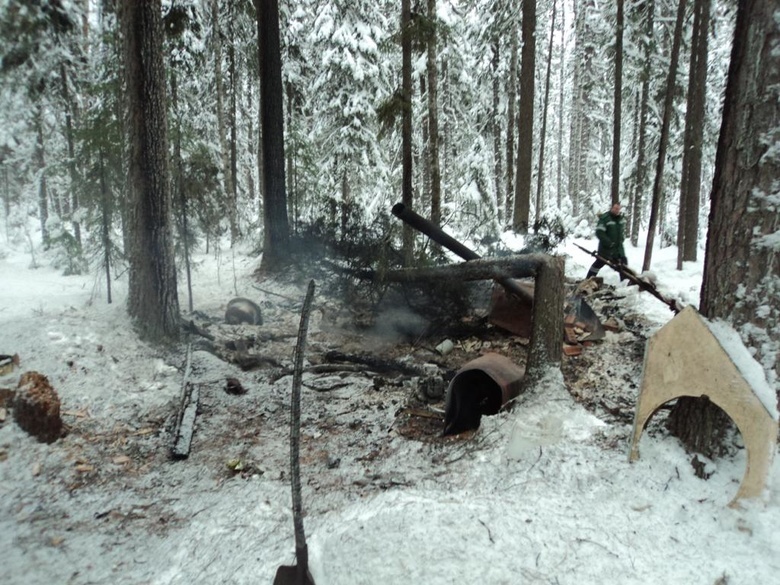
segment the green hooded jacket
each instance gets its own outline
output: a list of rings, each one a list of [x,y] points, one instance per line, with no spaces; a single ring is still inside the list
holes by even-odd
[[[624,214],[614,215],[609,211],[600,215],[596,229],[596,235],[599,240],[598,254],[610,260],[615,260],[626,257],[623,245],[626,220]]]

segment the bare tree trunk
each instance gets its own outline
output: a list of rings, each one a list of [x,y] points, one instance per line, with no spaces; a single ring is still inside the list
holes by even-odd
[[[129,278],[128,312],[135,322],[141,336],[153,341],[173,340],[179,337],[179,309],[176,272],[171,229],[171,195],[168,167],[166,105],[166,86],[162,50],[163,36],[160,0],[150,0],[142,3],[129,2],[122,4],[120,10],[125,47],[125,71],[127,83],[129,118],[128,128],[131,146],[129,171],[131,246],[128,255],[130,265]]]
[[[173,184],[174,188],[173,199],[178,205],[178,219],[179,235],[183,251],[188,298],[188,312],[193,313],[193,301],[190,258],[187,199],[183,187],[183,165],[181,149],[181,113],[179,107],[177,76],[173,70],[171,76],[171,110],[176,119],[175,126],[174,151],[173,157],[174,169],[174,177]]]
[[[617,0],[617,18],[615,52],[615,73],[614,106],[613,138],[612,159],[611,198],[612,205],[620,202],[620,158],[622,111],[622,85],[623,51],[624,7],[624,0]]]
[[[229,146],[227,136],[227,124],[224,104],[225,88],[222,66],[223,41],[219,13],[219,0],[212,0],[211,6],[213,32],[215,79],[216,116],[222,166],[222,173],[227,201],[225,206],[231,229],[231,237],[233,232],[232,214],[230,198],[233,191],[231,180]]]
[[[73,116],[73,106],[68,85],[68,80],[67,71],[64,63],[60,64],[60,77],[62,88],[63,99],[65,110],[65,133],[68,155],[68,166],[70,185],[70,212],[75,239],[80,253],[82,244],[81,237],[81,226],[77,219],[75,219],[79,206],[74,143]]]
[[[780,40],[780,33],[775,22],[776,4],[773,0],[749,0],[739,3],[715,165],[700,307],[706,317],[723,319],[739,331],[745,344],[755,351],[754,357],[763,367],[769,382],[780,397],[780,384],[777,377],[780,364],[780,270],[775,242],[778,226],[778,213],[771,199],[776,196],[780,164],[777,157],[766,156],[767,139],[775,143],[780,138],[777,123],[780,113],[780,56],[776,49]],[[675,424],[674,431],[688,447],[704,453],[717,452],[717,442],[726,420],[721,411],[713,406],[691,399],[680,399],[670,415]]]
[[[511,51],[507,85],[507,126],[506,149],[506,186],[504,206],[504,225],[508,227],[511,222],[512,216],[514,189],[514,147],[515,141],[514,130],[516,126],[515,113],[516,91],[516,80],[518,49],[517,33],[514,26],[510,26],[511,42]]]
[[[275,270],[283,267],[289,257],[289,230],[285,181],[285,170],[283,102],[284,96],[282,82],[281,57],[279,25],[279,8],[277,0],[255,0],[255,4],[258,22],[258,42],[261,95],[261,120],[263,167],[264,252],[261,266],[267,270]]]
[[[228,48],[229,78],[230,86],[230,107],[229,114],[230,136],[229,149],[230,175],[228,197],[228,213],[231,235],[231,245],[233,245],[240,236],[240,231],[238,223],[238,180],[237,157],[237,96],[239,81],[239,76],[236,64],[236,58],[234,26],[234,20],[231,13],[230,24],[230,42]],[[232,12],[233,5],[229,4]]]
[[[411,0],[402,0],[401,28],[402,50],[402,98],[403,104],[402,127],[402,201],[409,209],[413,208],[413,192],[412,121],[412,73],[411,36]],[[409,226],[403,225],[402,249],[403,259],[406,266],[413,264],[414,250],[414,234]]]
[[[438,73],[436,61],[438,51],[437,46],[438,30],[434,30],[427,48],[428,103],[429,162],[431,182],[431,220],[438,225],[441,221],[441,173],[439,157],[438,89]],[[428,0],[428,17],[432,22],[436,21],[436,0]]]
[[[641,221],[643,205],[643,194],[646,182],[646,167],[647,117],[650,88],[650,78],[652,70],[652,60],[655,50],[655,45],[653,41],[654,9],[655,0],[646,0],[645,28],[644,35],[645,62],[642,77],[641,100],[639,118],[639,140],[636,166],[636,180],[631,217],[631,225],[630,236],[632,245],[637,246]]]
[[[706,83],[708,64],[708,40],[710,13],[710,0],[696,0],[696,15],[694,23],[694,40],[692,52],[689,92],[689,103],[686,124],[690,124],[690,135],[686,132],[689,142],[685,150],[683,162],[683,179],[685,186],[681,195],[681,222],[683,226],[679,246],[679,269],[682,261],[697,261],[699,221],[704,114],[706,105]],[[686,210],[683,217],[682,209]]]
[[[541,221],[542,214],[544,173],[544,158],[546,135],[551,71],[551,67],[555,26],[557,2],[553,0],[552,15],[550,29],[550,34],[546,75],[545,80],[545,89],[543,107],[541,132],[537,180],[536,207],[535,217],[537,222]]]
[[[674,88],[675,84],[686,4],[686,0],[679,0],[669,70],[667,78],[663,117],[659,142],[659,152],[653,190],[653,194],[643,266],[643,271],[650,270],[657,221],[662,194],[663,175],[665,163],[674,96]]]
[[[42,106],[38,105],[36,120],[37,132],[37,140],[35,152],[36,164],[37,170],[39,174],[38,183],[38,202],[43,246],[45,250],[49,248],[50,244],[49,234],[47,224],[49,215],[47,182],[46,175],[45,147],[43,125],[44,123]]]
[[[492,124],[494,163],[494,177],[495,199],[496,216],[499,222],[503,211],[503,207],[501,198],[502,188],[502,168],[501,127],[499,115],[500,101],[500,82],[499,75],[500,53],[500,42],[497,33],[493,39],[491,44],[492,56],[491,62],[492,70]]]
[[[559,93],[558,116],[558,143],[556,181],[556,193],[557,209],[561,210],[562,205],[563,183],[562,177],[563,155],[563,113],[564,109],[565,63],[566,48],[565,37],[565,2],[561,7],[561,33],[560,62],[559,66],[560,70]]]
[[[99,160],[99,176],[101,195],[101,234],[103,249],[104,270],[105,272],[107,292],[107,303],[112,304],[111,273],[111,241],[110,237],[111,215],[110,195],[105,176],[104,152],[101,145],[98,152]]]
[[[535,64],[536,4],[536,0],[524,0],[522,11],[522,55],[520,89],[521,95],[520,99],[518,129],[518,155],[517,159],[513,227],[516,232],[524,234],[528,232],[530,207],[530,198],[532,174],[533,132],[534,118]]]

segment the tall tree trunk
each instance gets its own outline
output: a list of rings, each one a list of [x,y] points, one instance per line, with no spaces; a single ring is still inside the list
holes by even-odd
[[[65,133],[68,156],[68,166],[70,185],[70,211],[74,236],[80,252],[82,244],[81,237],[81,229],[79,221],[76,219],[79,206],[74,141],[73,118],[73,106],[68,85],[68,80],[67,71],[64,63],[60,64],[60,79],[62,86],[62,92],[65,111]]]
[[[641,75],[642,81],[639,120],[639,141],[637,149],[636,180],[631,217],[631,225],[630,236],[632,245],[637,246],[642,215],[643,205],[643,195],[646,183],[646,155],[648,106],[650,90],[650,80],[652,69],[652,59],[655,52],[655,44],[653,40],[654,16],[654,8],[655,0],[646,0],[645,9],[645,20],[644,43],[645,61]]]
[[[156,341],[177,339],[179,334],[179,308],[171,222],[171,196],[168,167],[166,108],[166,86],[162,50],[163,36],[160,0],[147,0],[143,2],[128,2],[121,5],[120,11],[125,47],[125,69],[129,109],[130,165],[129,169],[131,248],[128,254],[130,267],[129,275],[128,311],[143,338]]]
[[[661,130],[659,141],[659,151],[653,190],[653,194],[643,266],[643,271],[650,270],[657,221],[662,194],[663,175],[665,163],[674,96],[674,91],[679,55],[686,4],[686,0],[679,0],[669,68],[666,84],[666,90]]]
[[[441,224],[441,172],[439,158],[438,94],[437,45],[438,30],[434,29],[428,44],[427,51],[428,108],[429,160],[431,187],[431,221],[437,225]],[[436,0],[427,0],[428,19],[432,22],[436,22]]]
[[[50,239],[47,224],[49,215],[47,182],[46,175],[45,147],[43,126],[44,124],[42,107],[39,103],[36,116],[37,138],[35,153],[37,171],[39,175],[38,182],[38,203],[43,247],[46,251],[50,245]]]
[[[402,100],[403,104],[402,123],[402,202],[409,209],[413,209],[413,167],[412,144],[412,66],[411,43],[411,5],[410,0],[402,0],[401,27],[402,53]],[[402,241],[402,251],[404,264],[409,266],[413,263],[414,249],[414,234],[411,227],[404,223]]]
[[[230,133],[229,150],[230,174],[228,200],[229,204],[228,213],[231,235],[231,245],[233,245],[240,236],[238,221],[238,188],[237,133],[238,129],[237,122],[237,97],[239,82],[239,75],[236,60],[234,20],[231,13],[230,24],[230,42],[228,48],[228,56],[230,91],[230,102],[229,119]],[[232,12],[233,5],[229,4]]]
[[[565,71],[566,70],[565,63],[566,48],[565,37],[565,2],[561,7],[561,17],[560,26],[561,30],[560,61],[559,99],[558,108],[558,137],[557,154],[556,185],[556,196],[557,208],[560,212],[562,205],[563,183],[562,175],[563,159],[563,126]]]
[[[518,155],[517,159],[513,227],[516,232],[523,234],[528,232],[532,173],[533,134],[534,116],[535,66],[536,1],[537,0],[524,0],[522,11],[522,56],[520,86],[520,98],[518,132]]]
[[[547,121],[550,88],[551,68],[557,4],[556,0],[553,0],[552,15],[550,29],[550,35],[548,51],[547,69],[545,79],[545,87],[543,107],[538,169],[537,180],[536,207],[535,217],[537,222],[541,221],[542,215],[544,172],[544,158],[546,137]]]
[[[510,25],[511,45],[510,61],[507,82],[507,126],[506,149],[506,185],[504,207],[504,224],[507,228],[511,224],[514,196],[514,156],[515,134],[514,130],[516,126],[515,114],[516,92],[517,86],[516,82],[518,51],[518,41],[515,26]]]
[[[624,0],[617,0],[617,17],[615,51],[615,76],[614,99],[613,141],[612,156],[611,200],[612,204],[620,203],[620,159],[621,137],[622,107],[622,85],[623,51],[624,9]]]
[[[777,121],[780,117],[780,56],[776,48],[780,42],[780,32],[775,21],[776,3],[772,0],[747,0],[739,3],[724,103],[723,119],[718,144],[712,190],[700,309],[706,317],[724,319],[738,331],[746,345],[755,351],[754,357],[762,364],[768,380],[780,397],[780,384],[777,377],[780,366],[780,272],[776,241],[779,216],[775,202],[778,196],[777,178],[780,174],[780,160],[767,149],[767,144],[776,144],[780,138]],[[722,432],[725,417],[720,410],[700,400],[680,399],[670,415],[674,431],[689,448],[705,453],[717,453],[717,442]]]
[[[177,76],[175,71],[172,71],[170,76],[171,80],[171,110],[175,118],[175,128],[173,162],[174,166],[173,188],[173,199],[178,208],[178,217],[179,237],[182,245],[183,257],[185,265],[185,273],[188,297],[188,312],[193,313],[193,301],[189,239],[187,199],[183,186],[184,175],[181,143],[182,139],[182,130],[181,115],[178,92]]]
[[[220,0],[212,0],[211,8],[214,42],[214,61],[215,89],[217,126],[222,166],[222,173],[224,184],[226,201],[225,208],[231,231],[231,246],[233,242],[233,235],[235,231],[235,207],[231,201],[233,190],[230,160],[230,147],[227,135],[227,122],[224,102],[225,98],[225,81],[222,66],[223,40],[219,12]],[[232,38],[229,45],[232,46]]]
[[[422,184],[422,189],[419,194],[418,199],[418,206],[422,209],[430,206],[431,202],[430,191],[431,183],[430,168],[428,163],[429,159],[429,127],[427,107],[422,109],[420,122],[422,143],[422,148],[418,153],[417,161],[415,165],[417,172],[421,174]],[[420,74],[419,80],[420,94],[421,98],[427,98],[426,74]]]
[[[500,80],[499,76],[500,54],[500,41],[497,33],[493,38],[491,44],[492,57],[491,61],[492,73],[492,124],[494,167],[494,179],[495,201],[496,217],[500,224],[503,207],[501,198],[502,188],[502,163],[501,126],[499,114],[500,106]]]
[[[101,236],[103,248],[103,266],[106,278],[107,296],[107,303],[112,304],[111,271],[111,241],[110,237],[111,215],[110,195],[105,175],[105,168],[103,147],[101,146],[98,153],[99,159],[99,177],[101,196]]]
[[[706,86],[708,63],[708,44],[710,13],[710,0],[697,0],[697,5],[700,21],[699,25],[694,83],[695,90],[689,116],[692,125],[690,151],[686,151],[690,158],[687,173],[688,187],[685,206],[686,211],[684,223],[685,227],[683,240],[682,261],[697,261],[700,201],[703,133],[704,127],[704,116],[706,104]]]
[[[275,270],[283,267],[289,255],[289,231],[285,185],[285,172],[283,98],[279,22],[279,8],[277,0],[255,0],[258,25],[260,82],[261,90],[261,116],[264,198],[264,252],[261,266],[268,270]]]

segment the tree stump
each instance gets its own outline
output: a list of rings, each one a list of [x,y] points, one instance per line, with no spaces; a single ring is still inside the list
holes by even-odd
[[[14,419],[22,429],[42,442],[52,443],[62,436],[63,425],[60,413],[60,399],[46,377],[36,372],[27,372],[21,376],[13,404]]]

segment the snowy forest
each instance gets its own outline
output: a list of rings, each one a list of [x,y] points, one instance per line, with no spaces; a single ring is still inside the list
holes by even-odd
[[[573,249],[574,241],[591,246],[598,218],[618,202],[623,206],[628,264],[651,286],[734,328],[773,398],[780,398],[780,10],[775,0],[107,0],[0,0],[0,228],[0,354],[0,379],[19,368],[19,355],[59,384],[66,421],[61,442],[15,450],[22,432],[4,421],[13,400],[0,395],[0,474],[9,486],[0,514],[0,550],[9,550],[10,582],[227,583],[266,581],[292,557],[312,572],[289,583],[331,583],[599,583],[619,570],[627,582],[751,583],[778,575],[776,524],[780,508],[776,487],[758,504],[722,512],[746,462],[745,446],[723,412],[705,396],[680,398],[648,430],[654,441],[632,467],[614,455],[628,443],[645,344],[670,317],[605,269],[591,304],[616,326],[600,345],[575,342],[582,356],[560,356],[561,335],[546,334],[556,347],[542,356],[555,367],[551,379],[531,361],[542,340],[516,341],[474,317],[450,286],[429,286],[423,312],[431,323],[423,335],[402,311],[409,340],[373,341],[391,285],[375,282],[391,272],[443,268],[454,258],[395,216],[399,202],[476,251],[463,260],[529,257],[567,259],[555,285],[537,275],[536,286],[579,291],[591,258]],[[493,349],[529,367],[524,421],[502,412],[453,442],[440,437],[444,396],[424,384],[450,379],[463,362]],[[182,374],[202,390],[192,460],[172,463],[161,443],[170,441]],[[301,311],[302,280],[318,277],[321,297],[313,313],[312,347],[300,397],[302,330],[293,363],[288,360],[298,316],[307,323],[313,280]],[[302,541],[300,477],[286,468],[286,434],[291,426],[304,452],[304,503],[312,533],[310,565]],[[264,314],[234,330],[223,316],[228,298],[254,295]],[[465,570],[462,557],[478,532],[485,562]],[[370,360],[327,369],[334,349]],[[518,554],[513,540],[531,524],[539,531]],[[142,561],[128,562],[112,546],[123,541]],[[448,335],[456,350],[449,356],[433,347]],[[378,374],[378,357],[404,380]],[[655,547],[678,562],[658,567]],[[99,547],[106,557],[73,569]],[[369,328],[357,323],[365,306],[373,310]],[[293,476],[293,522],[289,516],[288,473]],[[257,529],[265,536],[260,553],[250,546]],[[589,532],[606,517],[614,532]],[[780,465],[769,463],[769,479],[780,480]],[[363,539],[343,527],[359,524]]]
[[[280,3],[286,195],[291,234],[319,222],[337,232],[356,222],[370,223],[401,198],[403,177],[403,103],[410,100],[410,193],[404,195],[417,211],[471,239],[495,240],[506,227],[522,233],[552,225],[569,234],[591,223],[617,199],[629,214],[630,240],[636,245],[643,230],[667,245],[683,243],[683,260],[694,260],[703,244],[735,14],[735,2],[644,0],[621,2],[570,1],[397,3],[302,1]],[[2,190],[6,225],[20,229],[26,216],[37,216],[47,245],[58,250],[64,271],[75,273],[102,265],[120,271],[124,260],[127,137],[121,33],[114,2],[82,1],[4,2],[2,18]],[[169,168],[177,226],[173,233],[179,259],[186,244],[207,248],[216,237],[264,241],[257,13],[252,2],[162,2],[163,47]],[[410,40],[409,63],[403,61],[401,36]],[[402,11],[406,19],[406,35],[401,35]]]
[[[627,237],[645,250],[641,269],[651,270],[653,244],[678,247],[678,268],[703,254],[736,16],[736,2],[699,0],[468,2],[324,2],[306,0],[276,4],[241,2],[162,2],[156,53],[162,58],[154,99],[164,100],[157,127],[148,131],[165,137],[162,202],[161,236],[155,256],[173,245],[167,280],[186,282],[192,311],[189,265],[192,249],[206,249],[219,238],[255,243],[267,266],[289,253],[288,237],[314,233],[331,240],[354,238],[373,230],[402,249],[402,263],[409,265],[431,253],[407,227],[387,223],[388,210],[397,200],[476,245],[488,247],[506,230],[563,237],[589,234],[598,215],[619,200],[628,214]],[[125,272],[133,254],[132,171],[133,106],[148,117],[146,94],[129,106],[129,57],[122,41],[132,24],[120,20],[116,2],[70,1],[13,2],[3,2],[0,164],[6,233],[29,238],[29,217],[37,217],[44,248],[52,251],[65,274],[104,270],[109,300],[112,274]],[[761,354],[773,379],[778,337],[758,332],[777,322],[777,305],[762,303],[776,295],[776,203],[771,189],[761,201],[746,203],[742,229],[758,229],[762,261],[746,300],[735,276],[729,285],[735,300],[707,314],[730,314],[735,305],[745,305],[737,322],[758,324],[742,336]],[[282,76],[268,88],[268,128],[262,122],[263,65]],[[767,30],[749,51],[766,51],[777,31]],[[272,13],[279,38],[263,32],[265,12]],[[769,122],[757,142],[771,144],[776,129]],[[747,242],[737,255],[755,259]]]

